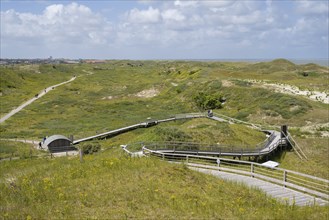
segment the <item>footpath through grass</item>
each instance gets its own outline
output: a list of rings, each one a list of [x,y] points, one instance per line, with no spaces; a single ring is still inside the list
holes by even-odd
[[[63,218],[70,219],[90,218],[123,219],[131,218],[146,219],[222,219],[328,219],[328,207],[298,207],[281,204],[257,190],[252,189],[239,184],[229,183],[219,179],[193,171],[182,165],[171,164],[160,160],[147,158],[130,158],[123,154],[120,149],[114,148],[97,155],[84,157],[84,163],[80,163],[77,157],[67,158],[22,160],[2,162],[0,168],[0,188],[1,192],[0,207],[1,218],[8,219],[42,219],[46,218],[53,219]]]

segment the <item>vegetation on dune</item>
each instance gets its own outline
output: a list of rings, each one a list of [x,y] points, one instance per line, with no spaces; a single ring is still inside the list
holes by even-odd
[[[30,145],[32,144],[26,143],[11,141],[0,140],[0,160],[6,158],[17,158],[15,157],[24,158],[30,158],[32,154],[33,155],[42,154],[42,152],[37,150]]]
[[[317,89],[324,92],[327,88],[328,68],[312,64],[308,65],[296,65],[288,61],[280,59],[274,61],[254,64],[222,62],[146,61],[109,61],[103,64],[53,65],[41,65],[0,67],[1,75],[1,111],[2,116],[46,87],[65,81],[76,75],[81,77],[52,91],[0,125],[1,138],[16,138],[37,139],[54,134],[73,135],[76,139],[150,120],[168,118],[176,114],[201,111],[212,108],[215,112],[266,126],[288,124],[288,128],[329,122],[327,105],[300,97],[273,92],[265,88],[256,88],[245,79],[258,79],[294,85],[309,89]],[[160,141],[187,141],[252,148],[266,138],[263,133],[242,125],[216,122],[208,119],[195,119],[164,123],[148,128],[131,131],[109,139],[79,144],[88,154],[82,164],[77,157],[48,159],[44,158],[7,161],[2,161],[0,167],[0,212],[1,218],[73,218],[151,218],[170,219],[174,218],[189,219],[193,218],[300,219],[328,219],[327,207],[298,207],[281,204],[258,191],[241,185],[230,183],[192,171],[183,166],[171,164],[148,158],[130,158],[123,154],[118,146],[137,142]],[[290,129],[291,133],[309,158],[306,167],[293,152],[286,152],[273,159],[280,162],[282,168],[299,171],[328,179],[328,140],[315,133],[311,136],[296,129]],[[30,154],[32,147],[26,144],[0,140],[0,157],[18,156],[23,158]],[[36,149],[31,154],[41,154]]]
[[[80,150],[82,150],[83,154],[93,154],[99,151],[100,151],[101,147],[99,143],[97,142],[88,142],[80,144]]]
[[[202,109],[203,110],[214,109],[218,109],[222,108],[222,104],[221,102],[222,98],[220,94],[208,94],[203,92],[199,92],[194,98],[196,105]]]
[[[0,83],[0,104],[1,102],[0,114],[3,115],[24,102],[33,97],[45,88],[50,86],[67,80],[71,78],[75,73],[75,68],[62,65],[55,70],[49,65],[31,65],[32,67],[21,65],[8,67],[1,66],[0,69],[1,74]]]
[[[84,163],[80,163],[78,158],[70,158],[23,160],[7,162],[3,162],[0,168],[0,182],[1,196],[0,200],[1,218],[26,218],[37,219],[46,217],[51,219],[88,217],[93,218],[111,218],[115,219],[130,218],[154,218],[165,219],[172,218],[189,219],[193,218],[200,219],[220,218],[293,219],[301,218],[324,219],[328,217],[327,207],[304,207],[288,206],[280,203],[257,190],[246,187],[240,184],[226,182],[217,178],[189,170],[186,166],[172,164],[154,159],[146,158],[130,158],[118,153],[116,148],[101,154],[85,157]]]

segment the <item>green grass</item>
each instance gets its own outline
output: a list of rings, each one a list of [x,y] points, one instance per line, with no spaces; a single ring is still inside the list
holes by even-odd
[[[75,74],[74,68],[70,66],[59,65],[56,69],[49,65],[32,65],[30,66],[19,65],[15,66],[7,67],[1,66],[0,69],[1,74],[0,83],[0,94],[1,92],[0,101],[1,104],[0,111],[1,116],[23,103],[25,101],[29,100],[45,88],[67,80],[71,78]]]
[[[307,138],[295,137],[295,139],[298,144],[302,149],[308,158],[308,161],[301,161],[294,152],[288,152],[284,155],[284,159],[280,161],[281,163],[281,167],[284,168],[320,177],[327,179],[329,179],[329,169],[328,171],[329,163],[328,158],[329,152],[328,143],[328,138],[317,138],[319,137],[311,138]]]
[[[286,206],[258,191],[239,184],[226,182],[217,178],[192,171],[181,165],[176,165],[154,159],[145,158],[139,159],[128,158],[116,149],[112,149],[97,155],[85,157],[84,163],[80,163],[78,158],[67,158],[26,160],[3,162],[0,168],[0,182],[1,196],[0,201],[1,217],[10,219],[25,218],[40,219],[46,216],[51,219],[66,218],[100,218],[123,219],[129,218],[188,219],[210,219],[214,218],[249,219],[324,219],[328,217],[327,207],[306,207]]]
[[[50,65],[42,65],[1,67],[1,114],[7,113],[12,108],[32,97],[45,87],[68,80],[73,75],[83,75],[72,82],[55,89],[0,125],[1,138],[15,138],[38,139],[55,134],[74,135],[76,139],[145,121],[150,117],[154,119],[163,119],[176,114],[200,111],[192,98],[200,92],[217,93],[225,97],[227,102],[216,112],[258,124],[279,126],[283,124],[296,127],[328,122],[328,105],[306,99],[308,98],[274,93],[268,89],[254,87],[242,80],[249,79],[257,79],[299,86],[303,88],[323,91],[327,90],[328,68],[312,65],[295,65],[284,60],[256,64],[220,62],[148,61],[127,61],[121,60],[99,64],[59,65],[54,68]],[[204,119],[195,119],[165,123],[151,128],[135,130],[106,140],[98,140],[104,150],[94,155],[85,157],[85,163],[81,164],[77,158],[35,159],[1,162],[0,167],[0,211],[2,218],[94,218],[144,218],[217,219],[221,218],[246,219],[328,219],[327,207],[299,207],[282,205],[258,191],[237,184],[227,183],[216,178],[191,171],[182,166],[170,164],[151,159],[131,159],[122,154],[119,145],[145,141],[187,141],[251,147],[264,140],[264,134],[243,125],[232,125]],[[294,152],[287,152],[278,158],[272,158],[280,162],[280,167],[310,174],[328,179],[328,139],[316,137],[299,137],[298,130],[290,130],[309,158],[307,162],[300,161]],[[32,147],[19,143],[0,141],[0,154],[6,156],[22,152]],[[153,88],[160,93],[153,98],[137,97],[136,93]],[[306,71],[311,73],[306,78],[300,73]],[[231,82],[230,86],[224,85],[223,80]]]
[[[133,131],[131,135],[136,136],[130,138],[127,144],[137,142],[149,142],[156,141],[160,142],[169,141],[194,142],[215,145],[217,144],[234,146],[239,149],[244,148],[255,148],[258,143],[263,142],[266,138],[265,134],[259,131],[240,125],[233,124],[233,125],[218,122],[207,119],[195,119],[191,120],[188,120],[172,122],[163,124],[147,129],[141,129],[137,131]]]
[[[39,151],[32,147],[31,144],[19,142],[12,141],[8,141],[0,140],[0,159],[9,158],[19,157],[20,158],[29,158],[32,154],[33,156],[38,155],[44,153],[44,152]]]

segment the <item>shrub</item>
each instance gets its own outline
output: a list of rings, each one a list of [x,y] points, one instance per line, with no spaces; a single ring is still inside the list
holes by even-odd
[[[81,148],[84,154],[92,154],[98,152],[101,148],[100,144],[98,143],[85,143],[83,144],[82,144]]]
[[[203,110],[212,109],[218,109],[222,108],[222,105],[220,101],[222,98],[222,96],[220,94],[216,93],[212,94],[203,92],[199,92],[195,97],[194,95],[194,100],[197,106],[203,109]]]

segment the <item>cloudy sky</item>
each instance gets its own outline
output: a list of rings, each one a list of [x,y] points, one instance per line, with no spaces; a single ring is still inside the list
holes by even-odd
[[[328,1],[314,0],[303,1],[299,0],[263,0],[251,1],[241,0],[185,1],[181,0],[165,1],[146,0],[134,1],[116,1],[112,0],[92,1],[63,1],[37,0],[33,1],[1,0],[1,58],[46,58],[50,56],[58,58],[134,59],[261,59],[284,58],[309,59],[328,58],[329,7]]]

